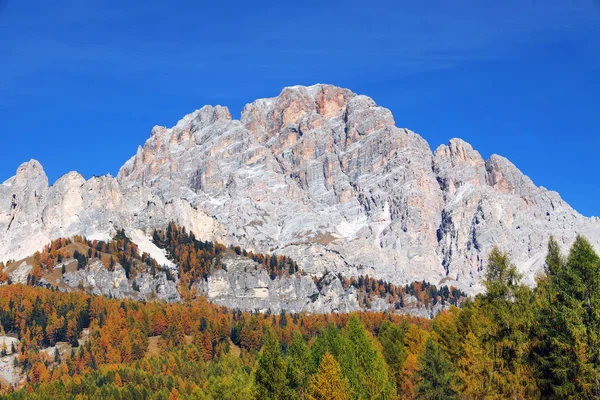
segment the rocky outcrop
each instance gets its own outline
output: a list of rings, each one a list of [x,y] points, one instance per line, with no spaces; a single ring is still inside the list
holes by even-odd
[[[18,350],[19,347],[19,340],[16,338],[8,336],[0,335],[0,347],[5,353],[0,354],[0,380],[3,385],[9,385],[16,386],[19,382],[25,378],[25,374],[21,372],[21,369],[15,365],[16,358],[18,357],[18,351],[14,354],[13,349]]]
[[[321,291],[310,276],[297,274],[292,276],[285,276],[271,279],[264,268],[250,259],[243,257],[231,255],[226,255],[221,261],[226,268],[215,271],[204,281],[197,285],[199,293],[205,295],[211,302],[228,307],[245,311],[273,312],[278,313],[284,310],[290,313],[308,312],[313,313],[348,312],[364,309],[359,305],[356,290],[352,288],[345,290],[337,278],[331,274],[325,279]]]
[[[29,275],[33,268],[32,266],[25,261],[23,261],[11,272],[9,274],[9,281],[12,283],[16,283],[27,284]]]
[[[433,313],[439,312],[442,308],[441,304],[431,307],[417,304],[417,300],[411,296],[406,296],[406,307],[399,310],[385,298],[375,296],[367,306],[359,304],[359,293],[355,287],[344,288],[337,275],[329,272],[321,278],[318,286],[310,276],[299,274],[271,279],[264,268],[249,258],[228,254],[221,259],[224,268],[212,272],[210,276],[196,285],[198,293],[204,295],[213,303],[244,311],[279,313],[283,311],[290,313],[329,313],[336,312],[347,313],[355,311],[392,311],[401,313],[428,317]]]
[[[244,108],[240,120],[233,120],[227,108],[206,106],[188,115],[171,128],[155,127],[145,145],[121,168],[117,178],[106,176],[85,180],[79,173],[69,173],[50,186],[41,166],[35,160],[20,166],[15,176],[0,186],[0,260],[23,258],[53,239],[77,234],[106,239],[116,227],[148,232],[155,227],[162,228],[171,220],[193,231],[198,238],[240,245],[247,249],[290,256],[309,274],[323,275],[326,271],[347,274],[367,274],[401,284],[424,279],[436,284],[441,281],[477,293],[487,255],[495,244],[509,252],[530,283],[542,267],[548,235],[552,234],[567,248],[578,233],[584,234],[600,250],[600,220],[582,217],[555,193],[536,186],[506,159],[495,155],[486,161],[468,144],[457,138],[433,151],[418,134],[397,126],[392,114],[369,98],[329,85],[287,87],[275,98],[257,100]],[[224,272],[204,291],[243,300],[259,310],[265,307],[260,295],[244,297],[245,285],[267,289],[269,298],[285,292],[291,308],[303,307],[307,287],[302,279],[262,286],[262,277],[248,272],[236,276]]]
[[[116,263],[113,270],[109,271],[100,260],[96,260],[84,269],[65,273],[56,283],[62,282],[72,290],[80,288],[94,295],[102,295],[113,298],[128,298],[138,300],[162,300],[170,302],[176,302],[180,300],[180,296],[178,291],[176,281],[168,280],[166,273],[162,271],[153,275],[144,272],[139,274],[133,279],[128,279],[124,270],[120,264]],[[52,282],[42,282],[43,284]]]

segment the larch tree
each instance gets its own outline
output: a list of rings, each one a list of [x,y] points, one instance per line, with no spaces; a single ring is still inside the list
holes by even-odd
[[[521,283],[522,276],[506,254],[494,248],[490,253],[483,282],[487,292],[478,298],[477,311],[481,324],[479,335],[481,343],[492,363],[492,374],[487,390],[492,394],[500,397],[519,398],[529,398],[535,395],[537,388],[532,378],[533,372],[528,359],[530,344],[529,336],[533,322],[533,291]]]
[[[317,373],[311,379],[307,395],[307,399],[312,400],[348,400],[352,399],[352,390],[348,381],[343,375],[339,364],[331,353],[327,352],[323,357]]]

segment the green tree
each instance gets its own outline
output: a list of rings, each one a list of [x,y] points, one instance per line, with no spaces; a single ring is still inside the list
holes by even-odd
[[[381,326],[379,332],[378,339],[382,347],[382,353],[389,368],[390,377],[394,382],[398,396],[402,396],[401,388],[403,377],[403,367],[407,356],[407,352],[404,344],[404,340],[407,327],[405,326],[406,322],[401,326],[393,324],[389,321],[384,321]]]
[[[311,348],[311,354],[313,365],[317,366],[321,364],[321,360],[325,353],[329,352],[338,360],[347,355],[349,348],[348,340],[342,335],[340,330],[334,325],[330,325],[326,328],[322,328],[319,332]]]
[[[314,368],[308,347],[300,334],[294,334],[291,345],[287,352],[287,356],[286,360],[287,366],[286,375],[288,392],[286,397],[290,399],[306,399],[306,390],[309,384],[310,377],[313,372]]]
[[[530,334],[533,321],[533,291],[521,283],[521,276],[518,272],[515,265],[510,262],[508,255],[495,248],[490,253],[484,281],[486,289],[485,295],[479,297],[476,306],[480,327],[478,335],[481,345],[491,363],[492,369],[490,380],[487,385],[487,390],[491,395],[506,398],[530,398],[536,396],[537,388],[532,378],[533,372],[528,359],[530,348]]]
[[[576,355],[567,349],[572,347],[569,333],[560,329],[567,327],[564,310],[565,303],[571,303],[563,294],[559,295],[562,289],[568,289],[568,285],[564,284],[566,260],[562,254],[559,246],[554,238],[550,236],[544,270],[545,275],[539,278],[536,292],[535,323],[533,327],[534,344],[531,355],[542,396],[546,398],[560,398],[573,396],[578,391],[575,385],[576,377],[576,371],[573,367],[576,363]]]
[[[541,279],[536,298],[538,306],[535,333],[535,346],[532,354],[539,379],[540,387],[543,396],[549,398],[592,398],[600,396],[600,342],[599,338],[600,326],[600,259],[589,242],[583,236],[578,236],[575,241],[566,260],[561,255],[556,242],[551,238],[546,264],[546,276]]]
[[[266,399],[284,399],[286,384],[285,371],[285,363],[282,356],[279,342],[270,329],[267,330],[264,335],[263,342],[263,347],[258,358],[255,374],[255,384],[256,398],[261,400]]]
[[[416,388],[417,398],[422,399],[454,399],[459,397],[453,387],[455,379],[451,363],[444,357],[436,343],[429,337],[426,343],[424,352],[419,359],[419,367],[418,372],[419,382]]]
[[[386,365],[380,350],[376,347],[372,337],[366,330],[356,315],[350,317],[346,329],[346,334],[349,344],[349,350],[343,354],[340,361],[344,375],[350,379],[350,382],[358,398],[365,399],[388,399],[393,397],[395,390],[393,383],[389,378]]]
[[[240,359],[231,353],[226,355],[221,359],[210,364],[208,371],[208,379],[206,391],[210,398],[226,400],[244,399],[251,397],[252,381],[251,375],[248,370],[244,367]]]
[[[583,352],[581,363],[581,373],[579,380],[584,396],[596,398],[600,397],[600,259],[589,242],[583,236],[578,236],[570,251],[566,267],[566,271],[573,271],[574,284],[570,294],[580,306],[576,308],[581,311],[581,317],[582,321],[581,334],[577,334],[577,348],[581,348]]]
[[[500,299],[506,300],[512,297],[522,278],[515,265],[511,263],[507,254],[502,252],[495,246],[490,253],[488,258],[488,262],[483,283],[486,289],[485,298],[489,301]]]

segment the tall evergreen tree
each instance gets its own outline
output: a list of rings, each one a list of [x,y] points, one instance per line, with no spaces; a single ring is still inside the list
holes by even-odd
[[[535,342],[531,354],[542,397],[552,399],[575,394],[577,390],[573,373],[577,372],[571,367],[576,364],[576,355],[568,350],[570,340],[567,333],[558,328],[567,326],[562,310],[567,299],[562,295],[559,296],[561,285],[564,289],[568,288],[562,282],[565,277],[565,269],[566,261],[561,252],[558,244],[554,238],[550,237],[548,245],[548,253],[546,257],[544,269],[545,275],[538,279],[535,302],[536,306],[535,323],[532,330]]]
[[[384,321],[380,328],[378,339],[382,346],[382,353],[389,368],[390,377],[394,382],[398,396],[402,396],[401,390],[403,377],[403,368],[407,356],[407,352],[404,344],[404,340],[407,327],[404,325],[400,326],[392,324],[390,321]]]
[[[534,329],[535,344],[532,353],[532,358],[535,365],[541,393],[544,398],[591,398],[600,396],[600,361],[599,357],[600,301],[599,297],[600,261],[589,242],[581,236],[577,236],[566,261],[562,255],[558,245],[554,239],[550,239],[545,269],[546,275],[539,280],[536,296],[536,323]]]
[[[277,400],[285,398],[285,389],[286,385],[285,372],[285,363],[282,356],[279,342],[270,329],[267,329],[263,341],[263,347],[259,355],[255,373],[255,382],[256,398],[262,400]]]
[[[493,362],[481,345],[478,338],[470,331],[464,339],[463,350],[463,354],[457,363],[458,377],[460,381],[459,389],[462,396],[469,399],[482,399],[491,393],[491,374],[493,370]]]
[[[578,342],[577,347],[583,349],[583,356],[581,362],[581,373],[578,378],[583,394],[590,398],[600,398],[600,259],[587,239],[582,236],[578,236],[575,241],[568,256],[566,267],[566,271],[572,271],[573,280],[574,284],[570,292],[580,306],[582,326],[577,335]]]
[[[427,341],[425,347],[425,351],[419,359],[419,365],[418,376],[420,380],[416,388],[417,398],[421,399],[442,400],[456,399],[459,397],[453,387],[455,378],[453,372],[452,365],[442,354],[438,346],[430,337]]]
[[[348,321],[346,328],[346,334],[349,341],[349,351],[342,356],[342,367],[345,374],[349,378],[355,392],[360,399],[389,399],[393,397],[395,389],[394,390],[393,382],[389,379],[386,364],[379,350],[375,345],[371,337],[355,314]]]
[[[287,352],[287,356],[286,360],[287,366],[286,375],[288,392],[285,396],[289,399],[300,399],[302,400],[306,398],[306,390],[308,386],[311,374],[315,371],[313,365],[309,350],[304,340],[300,334],[294,334],[291,345]]]
[[[329,325],[328,327],[320,330],[311,348],[311,354],[313,365],[317,366],[321,364],[321,360],[325,353],[330,352],[338,361],[343,357],[347,357],[349,350],[349,346],[347,338],[342,335],[340,330],[334,325]]]

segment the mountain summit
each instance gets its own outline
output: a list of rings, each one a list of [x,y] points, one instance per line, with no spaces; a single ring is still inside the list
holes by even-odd
[[[146,143],[122,167],[117,177],[106,176],[87,179],[75,172],[67,173],[51,187],[41,165],[35,159],[20,166],[15,176],[0,185],[0,261],[28,256],[55,238],[77,235],[107,240],[118,228],[148,233],[173,221],[193,232],[199,238],[292,257],[306,272],[319,275],[327,271],[374,276],[399,284],[420,280],[451,284],[474,293],[481,290],[482,269],[494,244],[508,252],[530,284],[543,266],[548,238],[552,234],[563,247],[570,246],[577,234],[583,234],[600,250],[600,219],[583,217],[562,200],[557,193],[536,185],[507,159],[493,154],[487,161],[467,143],[456,138],[432,152],[426,140],[408,129],[398,128],[390,110],[377,105],[371,98],[329,85],[285,87],[278,97],[256,100],[245,107],[239,120],[233,120],[226,106],[206,106],[184,117],[173,128],[155,127]]]

